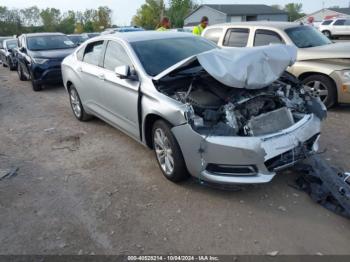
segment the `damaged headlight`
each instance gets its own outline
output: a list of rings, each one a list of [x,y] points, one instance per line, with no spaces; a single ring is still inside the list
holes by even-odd
[[[39,58],[33,58],[33,62],[36,64],[43,64],[47,62],[48,60],[49,59]]]

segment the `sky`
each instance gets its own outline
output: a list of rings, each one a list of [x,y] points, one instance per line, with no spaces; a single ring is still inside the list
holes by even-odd
[[[62,11],[73,10],[78,11],[92,8],[96,8],[99,6],[107,6],[113,10],[113,23],[120,25],[129,25],[132,17],[136,12],[136,11],[146,0],[29,0],[0,0],[0,6],[6,6],[14,8],[23,8],[35,5],[41,8],[52,7],[60,9]],[[252,0],[248,1],[230,0],[195,0],[200,4],[264,4],[271,5],[275,4],[284,5],[291,2],[303,4],[303,12],[308,13],[314,12],[323,8],[323,2],[325,7],[337,5],[341,7],[349,7],[350,0]]]

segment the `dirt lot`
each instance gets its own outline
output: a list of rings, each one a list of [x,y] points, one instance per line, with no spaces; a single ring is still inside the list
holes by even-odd
[[[217,190],[200,185],[193,179],[181,185],[172,184],[163,177],[156,163],[153,153],[119,131],[97,119],[87,123],[79,123],[71,112],[67,95],[63,87],[50,87],[39,93],[33,93],[29,82],[20,82],[15,72],[0,68],[0,169],[19,167],[18,176],[0,181],[0,254],[210,254],[265,254],[275,250],[282,254],[350,254],[350,226],[349,221],[332,213],[312,202],[309,196],[290,187],[296,175],[289,172],[279,175],[270,184],[249,187],[239,192]],[[323,148],[327,148],[326,156],[328,160],[349,170],[350,142],[350,107],[343,106],[332,110],[325,124],[321,143]]]

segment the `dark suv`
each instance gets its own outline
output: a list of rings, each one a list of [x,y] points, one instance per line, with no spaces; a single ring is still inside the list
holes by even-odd
[[[61,67],[61,63],[64,58],[74,51],[76,45],[65,35],[61,33],[35,33],[31,34],[24,34],[18,37],[18,48],[17,55],[18,65],[17,69],[20,80],[31,80],[33,89],[35,91],[41,91],[43,84],[54,84],[62,82]]]

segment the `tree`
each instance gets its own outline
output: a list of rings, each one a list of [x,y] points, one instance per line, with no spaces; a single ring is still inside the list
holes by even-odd
[[[44,30],[48,32],[52,32],[57,30],[60,22],[61,22],[61,13],[59,9],[51,8],[45,8],[47,9],[43,9],[40,13],[40,16],[42,20],[43,24]]]
[[[170,18],[173,27],[180,28],[182,28],[184,24],[184,20],[187,15],[198,6],[197,5],[193,0],[170,0],[169,5],[170,3],[170,6],[167,12],[167,13]]]
[[[300,3],[290,3],[286,5],[285,4],[284,12],[285,10],[288,14],[288,20],[290,21],[294,21],[304,16],[305,14],[302,13],[302,4]]]
[[[40,15],[40,11],[38,7],[37,6],[33,6],[28,8],[22,9],[20,10],[21,16],[21,20],[24,26],[30,27],[39,26],[41,22]]]
[[[9,9],[5,7],[0,6],[0,35],[17,35],[21,33],[22,29],[21,19],[20,12],[18,9]]]
[[[111,20],[112,10],[106,6],[102,6],[98,8],[97,13],[97,20],[96,20],[94,25],[95,31],[100,31],[111,26]]]
[[[133,17],[132,22],[132,24],[138,26],[142,27],[146,29],[154,29],[159,25],[161,18],[164,13],[165,7],[164,2],[161,0],[146,0],[146,3],[142,5],[140,9],[137,10],[137,14]]]
[[[59,25],[58,26],[58,31],[59,31],[66,34],[70,34],[74,32],[76,24],[76,16],[74,11],[68,11],[68,12],[64,14],[62,19]]]

